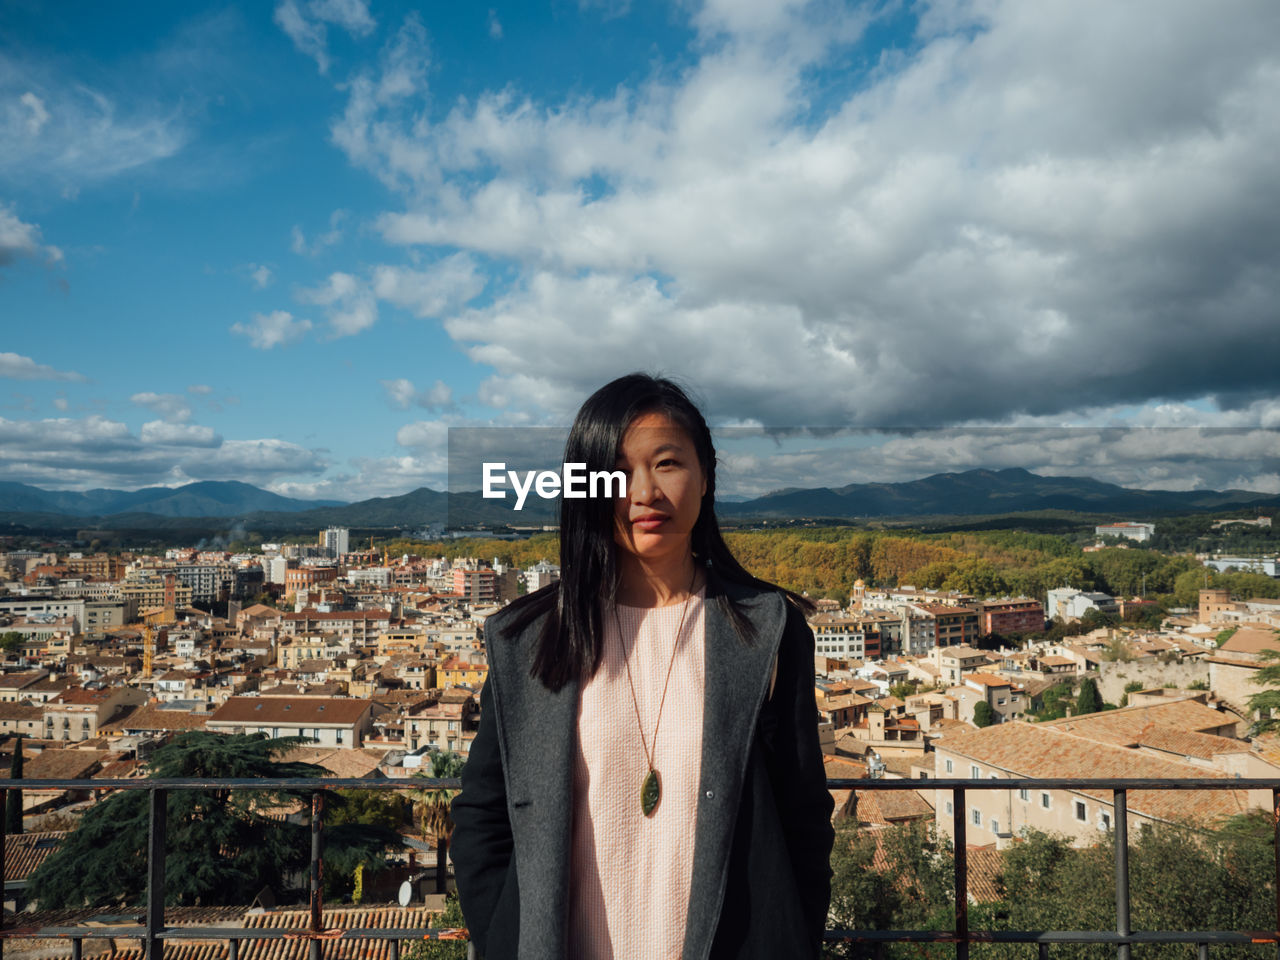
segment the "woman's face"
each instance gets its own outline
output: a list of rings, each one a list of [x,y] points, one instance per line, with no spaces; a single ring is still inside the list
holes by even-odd
[[[642,560],[652,561],[683,556],[691,549],[691,532],[699,515],[701,500],[706,490],[706,481],[692,438],[666,414],[651,413],[635,418],[624,435],[615,469],[623,471],[626,476],[626,495],[615,500],[615,541],[620,548]]]

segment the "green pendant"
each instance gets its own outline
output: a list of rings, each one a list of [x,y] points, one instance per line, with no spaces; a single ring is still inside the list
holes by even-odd
[[[643,814],[647,817],[651,815],[656,808],[660,798],[660,785],[657,771],[651,768],[644,780],[641,793],[641,801]]]

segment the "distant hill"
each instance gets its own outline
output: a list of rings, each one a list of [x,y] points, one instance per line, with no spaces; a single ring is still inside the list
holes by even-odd
[[[176,488],[150,488],[133,492],[98,490],[84,492],[48,491],[19,483],[0,483],[0,522],[41,528],[102,526],[123,529],[151,528],[174,531],[199,525],[225,527],[231,518],[258,530],[295,531],[335,525],[356,528],[414,528],[437,523],[451,526],[555,523],[559,503],[531,497],[519,514],[500,501],[482,499],[478,491],[450,495],[424,487],[399,496],[374,498],[353,503],[294,500],[239,482],[203,482]],[[1084,477],[1044,477],[1019,468],[938,474],[902,483],[852,484],[840,487],[787,488],[750,501],[718,503],[718,513],[727,519],[776,518],[852,519],[859,518],[1001,515],[1051,510],[1134,519],[1162,514],[1253,508],[1280,509],[1280,497],[1240,490],[1179,492],[1134,490]]]
[[[1018,467],[994,471],[982,469],[934,475],[909,482],[853,484],[837,488],[786,489],[746,502],[718,505],[718,512],[727,517],[816,517],[839,518],[950,515],[979,515],[1052,509],[1123,516],[1228,509],[1245,506],[1280,506],[1280,497],[1243,490],[1215,491],[1171,491],[1135,490],[1085,477],[1045,477]]]
[[[51,491],[20,483],[0,482],[0,511],[7,513],[45,513],[81,517],[104,517],[123,514],[151,514],[167,517],[193,518],[242,516],[249,513],[266,511],[292,513],[323,507],[342,505],[340,501],[308,501],[281,496],[239,481],[205,481],[173,488],[155,487],[132,491],[96,489],[83,492]]]

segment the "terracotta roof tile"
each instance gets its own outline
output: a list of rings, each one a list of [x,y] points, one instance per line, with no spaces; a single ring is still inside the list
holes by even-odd
[[[280,723],[314,725],[355,723],[373,705],[371,700],[340,698],[304,698],[292,699],[280,697],[232,697],[209,718],[210,722],[267,724]]]
[[[1183,762],[1160,758],[1129,749],[1072,735],[1050,724],[1030,724],[1023,721],[1014,721],[980,729],[951,731],[936,743],[936,750],[952,753],[1024,778],[1071,778],[1230,779],[1226,774]],[[1179,791],[1131,791],[1128,804],[1132,812],[1176,823],[1189,818],[1201,824],[1214,824],[1225,818],[1254,808],[1246,790],[1177,792]],[[1102,801],[1111,802],[1110,790],[1079,790]]]
[[[52,853],[58,848],[68,831],[29,833],[5,836],[5,854],[4,877],[5,882],[24,880]]]

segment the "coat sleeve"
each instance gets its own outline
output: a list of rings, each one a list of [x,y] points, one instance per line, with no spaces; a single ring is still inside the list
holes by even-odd
[[[828,915],[832,874],[830,859],[835,834],[831,823],[834,801],[826,785],[826,773],[818,733],[818,716],[813,680],[814,637],[802,614],[788,602],[788,619],[779,651],[776,684],[767,706],[776,722],[769,765],[772,784],[798,890],[816,956],[820,949]]]
[[[482,688],[480,725],[461,776],[462,789],[452,802],[451,815],[454,822],[451,849],[460,904],[472,939],[480,955],[486,955],[488,932],[512,859],[513,841],[493,697],[493,677]]]

